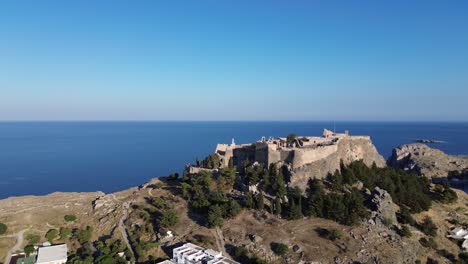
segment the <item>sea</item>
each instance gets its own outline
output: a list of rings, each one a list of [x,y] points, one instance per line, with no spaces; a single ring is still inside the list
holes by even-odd
[[[210,122],[154,122],[0,122],[0,200],[11,196],[42,195],[57,191],[66,192],[85,192],[102,191],[106,193],[113,192],[139,185],[154,177],[165,176],[173,172],[182,172],[186,163],[193,163],[196,157],[202,158],[213,152],[217,143],[230,144],[233,138],[237,144],[253,142],[263,137],[274,137],[285,136],[291,133],[298,135],[321,135],[324,127],[339,132],[348,130],[351,135],[370,135],[380,154],[387,158],[391,155],[392,149],[400,144],[411,143],[418,139],[428,139],[444,141],[445,143],[431,145],[449,154],[468,155],[468,123],[404,122],[267,122],[260,121]]]

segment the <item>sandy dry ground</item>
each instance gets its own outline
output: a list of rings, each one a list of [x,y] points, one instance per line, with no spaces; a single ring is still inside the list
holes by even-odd
[[[295,244],[300,249],[296,252],[290,251],[288,258],[295,263],[300,260],[317,261],[324,263],[334,262],[337,258],[343,263],[369,256],[376,256],[384,263],[414,263],[413,257],[424,259],[428,256],[435,258],[441,263],[448,263],[447,259],[441,257],[434,251],[422,247],[418,241],[422,234],[412,227],[413,237],[395,240],[383,233],[387,231],[366,225],[352,227],[342,226],[332,221],[318,218],[309,218],[293,221],[288,221],[266,213],[245,210],[234,219],[226,220],[223,228],[211,230],[197,224],[198,216],[189,213],[186,201],[173,195],[175,188],[154,189],[147,184],[140,188],[134,188],[108,195],[101,193],[56,193],[46,196],[30,196],[0,200],[0,222],[6,223],[9,228],[7,234],[0,238],[0,260],[3,261],[7,256],[8,251],[14,252],[24,247],[26,242],[21,240],[23,231],[40,234],[43,242],[45,240],[44,235],[50,228],[59,228],[63,226],[78,227],[93,226],[95,230],[93,240],[105,235],[125,239],[127,229],[132,219],[125,220],[132,214],[132,205],[145,203],[145,198],[163,196],[173,200],[174,208],[179,214],[180,221],[172,230],[176,236],[166,243],[170,245],[190,240],[194,242],[196,237],[202,235],[208,238],[204,245],[217,250],[229,252],[230,246],[243,246],[274,263],[283,261],[273,255],[270,246],[272,242],[283,242],[292,248]],[[414,217],[420,222],[424,216],[430,215],[439,228],[436,240],[440,248],[458,255],[459,249],[456,244],[446,238],[448,230],[453,227],[447,220],[457,218],[462,222],[468,223],[468,199],[465,193],[458,191],[460,201],[451,205],[434,204],[431,210]],[[340,230],[342,237],[334,241],[321,237],[317,231],[319,228]],[[74,223],[66,223],[63,218],[65,214],[74,214],[79,219]],[[254,243],[252,239],[253,234],[256,238]],[[158,247],[157,252],[163,254]],[[77,246],[72,244],[71,249]]]

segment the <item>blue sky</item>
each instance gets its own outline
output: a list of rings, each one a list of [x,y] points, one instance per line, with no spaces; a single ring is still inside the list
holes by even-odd
[[[462,1],[175,1],[77,1],[17,1],[0,2],[0,120],[423,120],[468,121],[468,1]]]

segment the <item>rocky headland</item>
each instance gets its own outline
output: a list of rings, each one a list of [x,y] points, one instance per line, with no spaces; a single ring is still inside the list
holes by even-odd
[[[417,173],[419,175],[431,178],[445,178],[452,172],[462,172],[468,168],[468,157],[464,156],[459,156],[449,155],[437,149],[428,146],[424,144],[405,144],[394,149],[391,156],[388,161],[388,165],[396,168]]]

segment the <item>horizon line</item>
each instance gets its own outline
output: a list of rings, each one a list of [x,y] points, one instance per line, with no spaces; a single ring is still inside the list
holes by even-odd
[[[26,120],[28,119],[20,120],[1,120],[0,118],[0,123],[35,123],[46,122],[53,123],[51,122],[63,123],[67,122],[71,123],[76,122],[76,123],[83,122],[110,122],[142,122],[140,123],[149,122],[199,122],[197,123],[206,122],[293,122],[330,122],[353,123],[358,122],[381,123],[393,123],[397,122],[402,123],[412,123],[410,122],[419,123],[468,123],[468,120],[402,120],[361,120],[357,119],[353,120],[335,120],[331,119],[327,120],[305,120],[307,119],[289,120],[282,119],[274,120],[270,120],[266,119],[260,120],[254,120],[248,119],[244,120],[240,119],[226,120],[197,120],[161,119],[160,120],[156,119],[112,119],[107,120],[105,119],[68,119],[70,120],[62,119],[54,119],[50,120],[46,119],[40,120]]]

